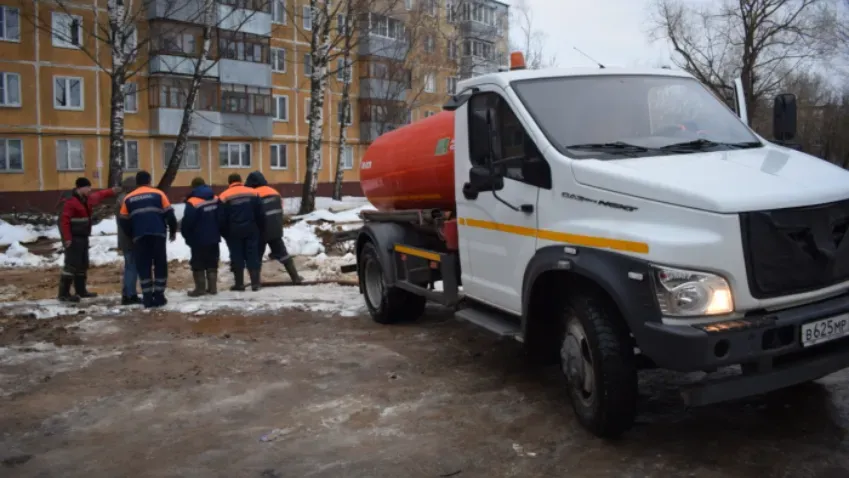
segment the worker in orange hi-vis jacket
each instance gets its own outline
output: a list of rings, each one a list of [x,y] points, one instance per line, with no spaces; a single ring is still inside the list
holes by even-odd
[[[176,239],[177,221],[170,202],[164,192],[150,186],[151,176],[147,171],[141,171],[136,174],[137,188],[125,196],[120,211],[120,225],[126,234],[134,239],[133,251],[143,293],[143,304],[145,308],[164,306],[167,302],[164,293],[167,285],[168,269],[166,243],[166,237],[170,236],[172,242]]]

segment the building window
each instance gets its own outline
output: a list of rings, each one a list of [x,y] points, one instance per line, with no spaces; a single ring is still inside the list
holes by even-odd
[[[139,158],[138,141],[134,140],[125,140],[125,152],[124,157],[123,168],[128,171],[133,171],[139,169]]]
[[[341,164],[341,168],[344,170],[349,170],[353,169],[353,148],[350,146],[345,146],[342,151]]]
[[[436,114],[431,111],[425,111],[424,113],[424,117],[427,118],[434,115],[434,114]]]
[[[424,80],[424,88],[425,92],[431,93],[435,93],[435,75],[432,73],[426,73]]]
[[[466,39],[463,44],[463,55],[489,60],[493,58],[494,45],[492,43],[473,39]]]
[[[350,83],[352,76],[352,65],[349,63],[346,67],[345,63],[345,59],[339,58],[337,61],[337,65],[336,78],[338,81],[342,81],[346,83]]]
[[[271,61],[272,71],[279,73],[286,73],[286,50],[283,48],[271,48]]]
[[[199,30],[192,32],[187,32],[186,29],[195,30],[189,27],[180,31],[176,31],[173,25],[153,24],[151,30],[152,53],[157,54],[180,55],[186,55],[191,56],[199,53],[196,35],[200,34]]]
[[[21,106],[20,76],[16,73],[0,72],[0,106],[10,107],[11,106]]]
[[[426,11],[429,15],[433,16],[437,16],[438,12],[438,9],[437,0],[424,0],[425,4]]]
[[[0,139],[0,172],[19,172],[23,171],[23,161],[22,140],[18,139]]]
[[[249,10],[266,13],[271,13],[270,3],[266,0],[218,0],[222,3],[230,6],[236,8]]]
[[[451,24],[456,23],[458,15],[457,14],[457,8],[455,0],[446,0],[446,16],[447,22]]]
[[[348,30],[347,21],[347,16],[343,14],[337,14],[337,31],[340,36],[345,36]]]
[[[288,169],[288,146],[285,144],[272,144],[270,147],[270,165],[271,169]]]
[[[200,169],[200,144],[197,142],[188,142],[186,146],[183,157],[181,158],[180,169]],[[163,143],[163,168],[167,168],[176,146],[176,142],[169,141]]]
[[[82,141],[78,140],[56,140],[57,171],[75,171],[84,170],[83,150]]]
[[[456,59],[457,57],[457,45],[456,41],[452,40],[447,43],[448,49],[448,58],[451,59]]]
[[[414,6],[414,0],[405,0],[405,4],[406,10],[413,10]]]
[[[70,15],[64,13],[52,12],[52,45],[57,47],[66,48],[80,48],[82,41],[82,16]]]
[[[285,95],[274,96],[274,100],[272,103],[272,116],[276,122],[277,121],[288,122],[289,118],[288,112],[289,110],[289,97]]]
[[[219,158],[221,167],[230,168],[243,168],[251,166],[251,143],[220,143],[219,148]]]
[[[305,54],[304,57],[304,72],[305,76],[311,76],[312,74],[312,63],[311,54]]]
[[[286,18],[286,0],[272,0],[272,22],[285,25],[287,23]]]
[[[458,81],[457,77],[451,77],[447,78],[447,94],[452,95],[456,94],[457,85],[457,81]]]
[[[54,108],[65,110],[83,110],[83,79],[78,77],[64,77],[56,76],[54,79]]]
[[[222,112],[227,113],[237,113],[254,115],[267,116],[272,114],[272,98],[271,89],[242,85],[225,84],[221,86],[222,104]]]
[[[304,6],[302,12],[303,10],[303,29],[307,31],[311,31],[313,23],[313,12],[310,6]]]
[[[345,125],[352,125],[352,106],[350,102],[348,102],[348,108],[347,115],[345,115],[344,122]],[[343,124],[343,110],[344,102],[338,102],[337,117],[337,121],[339,124]]]
[[[305,110],[305,120],[308,124],[311,120],[311,99],[309,98],[305,98],[304,106]]]
[[[138,110],[138,98],[137,85],[134,83],[126,83],[124,87],[125,112],[130,113],[136,113]]]
[[[402,41],[406,41],[406,29],[404,23],[400,20],[373,13],[369,13],[369,31],[370,35],[382,37]]]
[[[19,9],[6,6],[0,6],[0,40],[7,41],[20,41],[20,16]]]
[[[243,32],[236,32],[221,30],[219,34],[219,52],[221,57],[226,59],[259,63],[270,63],[269,58],[269,51],[270,49],[268,37],[261,36]]]
[[[435,49],[435,41],[434,36],[430,34],[425,37],[425,41],[424,48],[426,53],[433,53]]]

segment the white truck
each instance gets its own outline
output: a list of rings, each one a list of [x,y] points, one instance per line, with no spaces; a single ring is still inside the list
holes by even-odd
[[[666,69],[550,69],[531,71],[519,67],[462,81],[444,112],[380,136],[363,157],[362,190],[378,210],[363,214],[365,223],[355,239],[360,288],[373,319],[384,324],[421,316],[427,299],[455,308],[457,317],[523,343],[532,355],[560,363],[579,422],[600,437],[616,437],[631,427],[637,412],[637,370],[658,367],[682,372],[708,371],[739,364],[740,375],[701,382],[681,390],[685,402],[693,406],[740,398],[810,381],[849,366],[849,172],[822,160],[764,139],[749,128],[741,93],[737,114],[688,73]],[[790,140],[795,134],[795,98],[784,94],[775,100],[775,137]]]

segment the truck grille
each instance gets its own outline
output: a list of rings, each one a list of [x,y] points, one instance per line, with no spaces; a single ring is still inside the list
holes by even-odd
[[[849,241],[847,233],[849,229],[849,199],[837,202],[807,207],[740,213],[743,244],[750,292],[754,298],[767,298],[805,292],[829,286],[849,279]]]

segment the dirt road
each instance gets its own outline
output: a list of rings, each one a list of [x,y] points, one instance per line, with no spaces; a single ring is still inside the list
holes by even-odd
[[[849,374],[827,377],[817,384],[738,403],[687,411],[678,403],[671,384],[687,378],[651,372],[643,377],[640,424],[619,443],[604,443],[577,427],[555,370],[539,370],[522,359],[518,343],[504,342],[452,319],[446,312],[434,308],[420,322],[381,327],[366,317],[299,311],[197,315],[169,312],[45,319],[5,318],[0,324],[0,476],[47,477],[448,477],[757,477],[844,478],[848,476]]]

